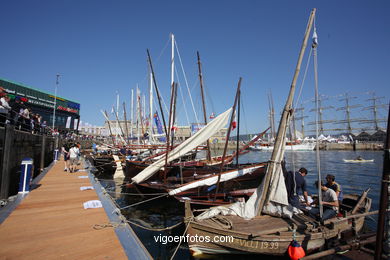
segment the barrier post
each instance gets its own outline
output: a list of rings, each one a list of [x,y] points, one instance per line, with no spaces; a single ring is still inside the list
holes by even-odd
[[[33,170],[33,159],[29,158],[25,158],[22,160],[21,167],[21,171],[19,187],[19,193],[28,193],[30,190],[30,184],[32,180]]]
[[[56,163],[59,159],[59,151],[60,150],[56,149],[54,151],[54,160]]]

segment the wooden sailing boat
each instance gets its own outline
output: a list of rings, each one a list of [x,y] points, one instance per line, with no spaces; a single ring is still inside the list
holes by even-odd
[[[273,152],[263,181],[246,203],[241,202],[232,204],[228,207],[215,207],[195,217],[187,201],[185,208],[185,219],[187,223],[187,236],[208,238],[207,241],[198,239],[188,240],[189,248],[195,253],[245,253],[250,254],[254,253],[274,255],[284,255],[292,241],[295,240],[300,243],[306,252],[320,249],[331,239],[338,239],[350,231],[357,232],[362,228],[365,218],[371,206],[371,199],[367,198],[367,191],[360,196],[356,195],[345,195],[344,199],[340,206],[340,210],[344,213],[343,217],[330,219],[322,223],[304,214],[293,214],[294,207],[288,205],[287,196],[281,164],[284,155],[286,132],[292,113],[292,103],[297,79],[308,38],[313,22],[316,9],[313,9],[310,16],[295,72],[286,104],[282,114]]]

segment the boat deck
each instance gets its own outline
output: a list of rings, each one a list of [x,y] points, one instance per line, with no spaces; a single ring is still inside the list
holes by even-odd
[[[99,200],[95,190],[80,191],[80,186],[91,186],[89,179],[81,179],[77,177],[88,173],[84,172],[68,173],[63,171],[64,164],[61,160],[55,164],[43,178],[37,188],[31,191],[0,226],[0,260],[23,259],[128,259],[112,227],[103,228],[99,230],[94,229],[94,225],[103,225],[110,222],[103,208],[83,209],[83,203],[90,200]]]

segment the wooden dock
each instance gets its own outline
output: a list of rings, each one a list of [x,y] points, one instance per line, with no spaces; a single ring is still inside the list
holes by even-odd
[[[87,175],[86,171],[73,173],[63,172],[64,164],[61,160],[52,167],[41,181],[39,186],[31,192],[0,226],[0,260],[43,259],[127,259],[126,254],[112,227],[108,227],[98,230],[93,226],[108,224],[110,221],[105,212],[104,208],[84,209],[83,203],[90,200],[99,200],[98,196],[95,190],[80,191],[80,186],[91,186],[90,180],[77,178],[81,175]]]

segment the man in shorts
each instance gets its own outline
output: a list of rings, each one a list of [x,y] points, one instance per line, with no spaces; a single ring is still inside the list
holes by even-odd
[[[74,144],[72,148],[69,150],[70,166],[70,172],[75,172],[77,167],[79,154],[80,153],[77,144]]]

